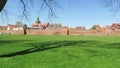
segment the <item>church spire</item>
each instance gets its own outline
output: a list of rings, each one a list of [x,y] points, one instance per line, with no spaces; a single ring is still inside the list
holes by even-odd
[[[38,15],[36,22],[37,23],[41,23],[40,19],[39,21],[39,17]]]

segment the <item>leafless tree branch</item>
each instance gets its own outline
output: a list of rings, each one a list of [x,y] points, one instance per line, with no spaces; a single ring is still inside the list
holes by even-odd
[[[6,10],[4,8],[3,10],[0,14],[3,22],[4,24],[5,20],[9,19],[8,18],[7,14],[8,14]]]
[[[48,9],[48,15],[49,17],[56,16],[55,12],[56,14],[56,7],[60,6],[58,4],[58,0],[41,0],[40,3],[41,1],[40,5],[41,4],[40,6],[43,8],[45,5]],[[22,10],[23,17],[25,17],[28,21],[29,19],[27,15],[27,14],[29,10],[28,8],[27,10],[28,6],[27,3],[33,2],[31,0],[27,0],[30,2],[26,2],[26,0],[20,0],[21,3],[23,7],[23,12]]]
[[[7,1],[8,0],[0,0],[0,13],[1,11],[4,7]]]
[[[48,11],[48,15],[49,17],[56,16],[55,12],[56,14],[56,7],[59,6],[58,3],[59,0],[39,0],[40,3],[39,6],[44,8],[46,9],[47,7]],[[22,6],[21,10],[22,9],[21,13],[21,17],[25,18],[28,22],[29,21],[29,17],[28,13],[30,12],[30,7],[33,6],[29,4],[33,4],[31,3],[37,0],[17,0],[21,2],[20,3]],[[0,12],[2,10],[8,0],[0,0]],[[46,7],[44,7],[44,6],[45,6]]]
[[[120,10],[120,0],[104,0],[105,2],[106,7],[110,8],[112,12],[113,11],[116,15]]]

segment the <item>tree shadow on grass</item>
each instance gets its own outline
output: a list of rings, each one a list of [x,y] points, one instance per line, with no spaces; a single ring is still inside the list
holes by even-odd
[[[0,46],[5,46],[3,45],[9,44],[20,43],[28,41],[32,41],[30,40],[0,40]]]
[[[51,42],[37,43],[26,43],[29,45],[33,47],[34,48],[31,48],[24,50],[12,53],[0,55],[0,58],[12,57],[22,55],[31,54],[29,53],[39,52],[52,49],[57,48],[69,46],[87,46],[85,45],[89,46],[87,45],[92,43],[93,44],[99,43],[96,41],[90,40],[92,41],[57,41]]]
[[[108,44],[104,46],[100,46],[100,47],[105,48],[109,48],[120,49],[120,43],[110,43],[112,44]]]

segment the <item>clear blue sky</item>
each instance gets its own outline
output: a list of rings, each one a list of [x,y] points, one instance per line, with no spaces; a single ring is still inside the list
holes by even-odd
[[[4,21],[8,23],[4,23],[5,24],[12,23],[10,24],[15,24],[17,20],[18,21],[20,20],[24,23],[25,23],[30,26],[35,21],[38,15],[40,19],[43,22],[57,23],[61,23],[63,25],[71,27],[80,26],[86,26],[86,28],[89,28],[95,24],[98,24],[102,26],[106,25],[110,25],[114,22],[118,20],[117,19],[118,17],[113,16],[113,14],[110,10],[110,9],[105,7],[103,1],[101,0],[60,0],[59,4],[61,5],[61,8],[57,8],[57,13],[56,13],[58,17],[53,19],[52,20],[51,22],[48,18],[48,14],[47,9],[45,9],[41,10],[39,5],[38,5],[39,3],[37,1],[33,3],[33,8],[32,6],[31,12],[28,13],[29,17],[30,17],[30,21],[28,22],[20,19],[22,18],[19,18],[20,14],[19,16],[21,9],[18,7],[21,7],[21,5],[17,5],[20,3],[16,0],[8,0],[7,5],[6,3],[5,9],[7,10],[8,18],[10,20]],[[1,21],[0,22],[4,22],[2,20],[0,17]],[[68,2],[69,1],[71,2]],[[3,23],[2,24],[0,23],[2,25]]]

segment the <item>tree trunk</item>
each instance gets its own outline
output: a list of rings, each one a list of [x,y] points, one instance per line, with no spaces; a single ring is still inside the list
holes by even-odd
[[[1,11],[5,5],[7,1],[8,0],[0,0],[0,13]]]

